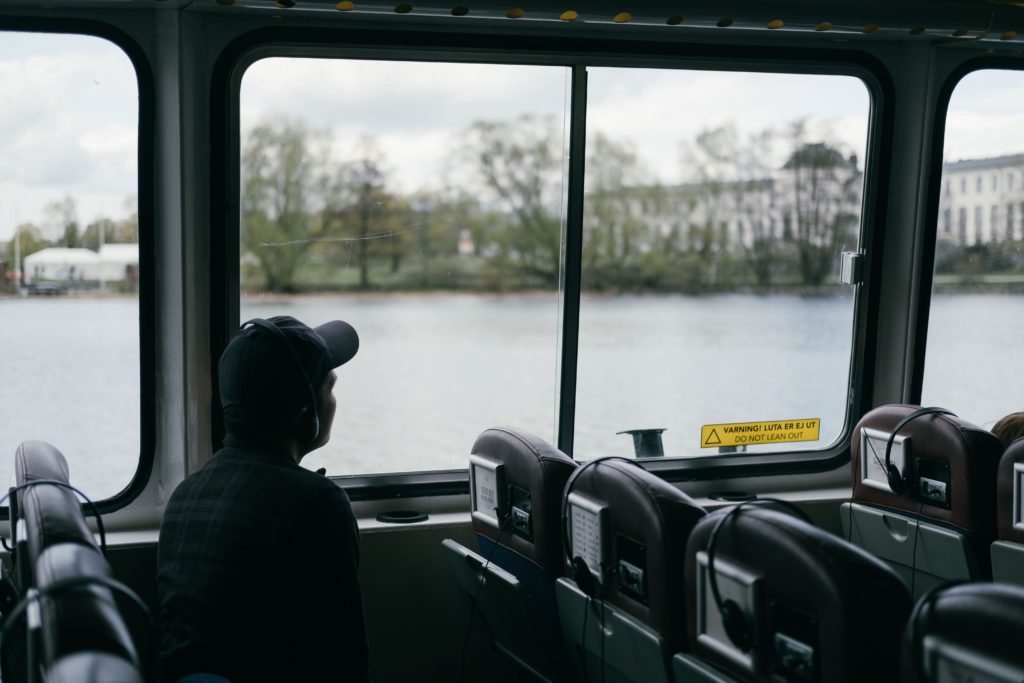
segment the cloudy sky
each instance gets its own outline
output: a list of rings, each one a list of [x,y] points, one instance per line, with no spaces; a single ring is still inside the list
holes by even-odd
[[[506,121],[527,114],[564,120],[569,78],[561,67],[460,64],[435,65],[381,62],[273,58],[253,64],[243,79],[241,98],[243,132],[264,121],[297,120],[332,139],[339,157],[369,135],[386,158],[392,184],[403,192],[437,186],[457,171],[461,133],[477,120]],[[129,59],[115,46],[99,38],[8,33],[0,40],[0,241],[9,239],[17,222],[45,223],[44,205],[69,194],[76,199],[81,225],[101,216],[123,217],[126,200],[135,193],[136,161],[137,87]],[[679,149],[701,129],[731,123],[742,137],[767,128],[781,129],[796,119],[807,118],[815,135],[863,158],[869,103],[866,87],[850,77],[806,76],[594,68],[589,79],[589,128],[633,148],[652,179],[669,184],[684,178]],[[1024,74],[994,73],[970,75],[953,96],[946,147],[947,158],[971,158],[1020,151],[1009,147],[1024,137],[1007,132],[1024,130]]]

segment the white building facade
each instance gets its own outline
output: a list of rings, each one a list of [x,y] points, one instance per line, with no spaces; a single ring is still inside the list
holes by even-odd
[[[938,238],[960,246],[969,246],[1024,239],[1024,153],[990,158],[957,161],[944,164],[938,222]]]

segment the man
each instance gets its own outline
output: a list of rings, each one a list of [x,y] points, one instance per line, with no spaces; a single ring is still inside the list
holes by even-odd
[[[358,571],[358,528],[345,492],[321,474],[299,467],[302,457],[328,442],[335,411],[334,369],[351,359],[358,349],[358,335],[349,324],[337,320],[312,329],[292,317],[285,316],[247,322],[219,361],[220,397],[226,423],[224,445],[203,468],[186,479],[172,495],[163,517],[158,550],[158,583],[161,606],[161,678],[169,682],[196,671],[217,674],[237,683],[249,681],[367,681],[367,647]]]

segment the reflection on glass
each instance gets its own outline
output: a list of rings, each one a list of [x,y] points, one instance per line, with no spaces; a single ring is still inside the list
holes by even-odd
[[[95,37],[2,32],[0,41],[0,247],[0,481],[11,481],[15,448],[24,440],[45,440],[57,446],[68,459],[72,482],[95,500],[111,496],[127,486],[137,467],[140,442],[137,169],[138,96],[135,72],[128,57],[115,45]]]
[[[632,440],[618,431],[664,427],[661,437],[667,456],[825,448],[842,434],[846,413],[854,304],[852,288],[839,283],[841,253],[858,249],[869,97],[863,84],[853,77],[599,68],[589,71],[583,278],[575,440],[575,457],[635,453]],[[702,443],[701,426],[779,420],[783,425],[811,418],[822,420],[817,442],[747,440],[744,445],[720,447],[721,432]]]
[[[354,324],[362,340],[358,357],[338,373],[338,416],[331,442],[303,462],[335,474],[464,468],[475,436],[486,427],[508,423],[554,440],[559,281],[562,250],[567,69],[555,67],[273,58],[251,65],[241,85],[241,319],[289,314],[313,325],[338,317]]]
[[[1024,409],[1024,397],[1017,379],[1024,376],[1024,357],[1017,351],[1024,328],[1024,149],[1019,132],[1024,130],[1024,74],[1012,71],[988,70],[968,74],[956,87],[950,101],[947,118],[942,182],[939,204],[934,275],[922,396],[922,403],[945,406],[977,424],[990,428],[1003,415]]]

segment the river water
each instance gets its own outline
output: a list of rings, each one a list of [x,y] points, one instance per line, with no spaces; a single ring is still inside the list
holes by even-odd
[[[762,420],[821,418],[821,439],[812,443],[759,447],[761,451],[822,448],[841,436],[847,396],[853,302],[847,295],[830,298],[738,295],[695,297],[652,295],[585,298],[582,305],[575,435],[577,458],[632,453],[630,437],[615,434],[625,429],[662,427],[666,454],[694,456],[717,452],[700,447],[700,425]],[[501,424],[522,427],[553,441],[556,423],[559,311],[555,295],[347,295],[243,300],[243,318],[289,313],[313,325],[336,317],[350,321],[361,334],[360,354],[337,374],[338,415],[330,444],[303,461],[310,467],[326,467],[331,474],[371,473],[464,467],[474,437],[485,427]],[[0,455],[0,477],[10,480],[15,446],[25,439],[43,439],[58,445],[69,459],[73,481],[94,497],[110,496],[127,484],[136,468],[139,448],[138,303],[133,299],[0,299]],[[934,297],[923,402],[943,405],[985,427],[1009,411],[1024,409],[1024,296],[961,294]]]

